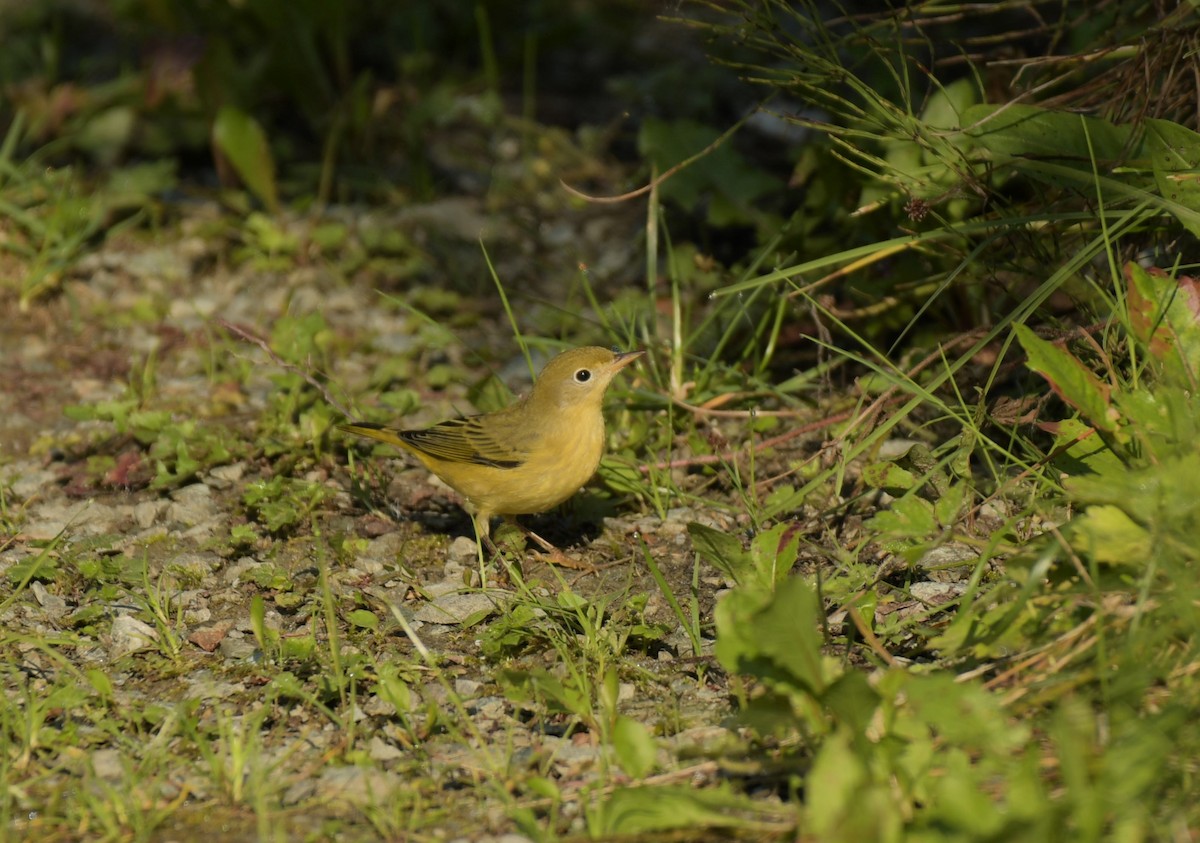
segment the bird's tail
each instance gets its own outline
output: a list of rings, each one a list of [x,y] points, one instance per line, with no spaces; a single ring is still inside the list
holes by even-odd
[[[399,447],[405,450],[412,450],[411,446],[399,437],[396,430],[383,425],[367,422],[356,422],[354,423],[338,425],[338,429],[344,431],[380,441]]]

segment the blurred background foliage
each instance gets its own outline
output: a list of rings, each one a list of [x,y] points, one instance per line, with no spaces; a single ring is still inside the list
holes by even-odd
[[[380,199],[383,183],[424,199],[438,183],[438,132],[460,120],[494,124],[507,114],[565,126],[604,125],[624,112],[621,89],[641,107],[658,96],[673,109],[683,103],[669,77],[678,55],[657,57],[658,71],[644,72],[658,45],[638,42],[656,25],[653,9],[637,2],[492,4],[418,2],[399,4],[371,0],[343,3],[271,0],[214,3],[197,0],[55,0],[45,3],[5,3],[0,9],[7,45],[0,62],[6,122],[19,110],[27,117],[24,151],[55,143],[45,154],[60,163],[76,155],[104,166],[145,157],[172,158],[202,174],[210,166],[210,128],[221,108],[233,107],[249,115],[262,127],[296,198],[326,186],[323,199]],[[692,88],[692,105],[701,109],[708,100],[702,86]],[[696,50],[692,64],[704,64]]]
[[[962,222],[1020,217],[1034,201],[1045,218],[1087,207],[1087,185],[1057,177],[1016,178],[962,118],[980,103],[1019,103],[1090,114],[1116,127],[1158,117],[1195,130],[1197,111],[1188,73],[1197,27],[1189,3],[1123,1],[980,3],[967,10],[917,2],[882,11],[873,3],[755,1],[500,3],[141,0],[6,2],[0,4],[5,49],[0,57],[0,125],[8,129],[7,161],[41,168],[80,165],[95,179],[121,171],[127,190],[96,218],[96,230],[131,210],[197,191],[242,184],[259,205],[418,202],[454,193],[482,194],[501,204],[522,191],[559,192],[559,178],[587,192],[620,193],[700,152],[742,119],[741,129],[660,187],[675,242],[692,242],[735,276],[752,262],[775,265]],[[931,311],[951,327],[975,325],[1029,292],[1025,286],[1058,251],[1078,248],[1078,237],[1039,237],[1014,259],[1011,239],[1026,236],[1011,225],[987,249],[957,237],[927,249],[900,249],[833,287],[841,309],[854,316],[868,303],[899,293],[899,302],[926,301],[930,284],[959,266],[957,280]],[[921,304],[869,313],[896,332],[909,323]],[[1116,151],[1136,165],[1141,143],[1135,131]],[[511,158],[540,163],[510,180],[501,164]],[[1088,139],[1045,156],[1078,160]],[[1024,157],[1048,152],[1018,148],[1025,138],[1003,151]],[[1162,232],[1147,231],[1143,248],[1155,248]]]

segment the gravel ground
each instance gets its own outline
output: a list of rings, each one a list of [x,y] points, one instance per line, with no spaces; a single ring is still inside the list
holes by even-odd
[[[350,283],[319,261],[298,260],[282,271],[248,260],[232,268],[219,238],[208,236],[219,215],[203,207],[154,242],[116,241],[84,261],[54,296],[21,313],[7,307],[0,339],[6,384],[0,395],[0,477],[9,536],[0,549],[4,599],[0,611],[12,667],[4,673],[10,698],[76,684],[92,699],[95,686],[81,679],[93,668],[108,678],[107,701],[84,718],[71,750],[47,738],[14,828],[33,834],[54,790],[75,780],[87,787],[137,787],[149,806],[174,806],[159,828],[162,840],[218,817],[232,839],[254,836],[255,824],[189,733],[168,724],[183,711],[200,734],[218,737],[229,722],[256,733],[274,804],[287,828],[303,828],[303,817],[354,824],[402,792],[410,823],[476,839],[512,832],[511,808],[479,783],[505,768],[517,781],[535,772],[555,782],[562,800],[555,824],[564,831],[582,828],[580,792],[614,780],[595,726],[534,694],[524,701],[500,680],[504,671],[569,673],[564,642],[588,665],[587,646],[620,658],[617,707],[663,736],[661,770],[685,769],[673,758],[725,733],[718,723],[730,710],[705,641],[698,657],[642,561],[642,541],[683,600],[692,592],[692,558],[685,526],[692,519],[735,530],[734,520],[708,512],[672,509],[665,519],[611,495],[585,491],[574,508],[535,522],[577,557],[601,566],[595,574],[552,568],[526,553],[517,573],[492,569],[481,589],[475,546],[453,493],[401,458],[359,454],[352,474],[342,438],[310,437],[311,407],[294,414],[290,441],[275,441],[287,427],[267,427],[288,371],[262,349],[222,331],[218,319],[265,338],[284,319],[321,315],[329,355],[312,361],[332,395],[371,398],[369,381],[384,359],[412,360],[411,372],[450,369],[445,385],[412,380],[422,422],[468,407],[467,385],[475,374],[460,347],[446,343],[435,353],[413,352],[424,331],[419,320],[381,302],[373,282]],[[273,531],[270,511],[249,505],[246,492],[281,477],[302,483],[309,509]],[[473,348],[513,359],[508,331],[477,304],[446,319]],[[596,628],[547,627],[543,608],[502,635],[515,610],[540,603],[570,611],[586,605]],[[170,432],[189,423],[200,426],[183,435],[201,466],[190,474],[182,457],[154,452]],[[722,579],[709,570],[696,583],[699,617],[707,619]],[[410,234],[446,210],[432,208],[421,223],[398,222]],[[388,670],[404,690],[384,692],[380,675]],[[312,233],[307,222],[288,229],[303,243]],[[592,218],[586,225],[603,234],[608,224]],[[263,652],[263,633],[281,649]],[[281,693],[281,677],[300,687]],[[223,453],[210,445],[218,430]]]
[[[564,834],[584,832],[588,808],[638,766],[656,782],[702,786],[736,777],[767,806],[779,805],[770,775],[716,760],[739,755],[729,681],[712,658],[712,609],[727,580],[695,559],[687,527],[692,521],[738,536],[750,526],[736,495],[700,473],[675,472],[670,480],[694,502],[662,511],[597,479],[566,508],[531,523],[594,572],[551,567],[530,551],[508,552],[509,564],[480,569],[470,524],[450,490],[402,457],[328,432],[341,415],[329,404],[403,409],[414,425],[469,410],[486,361],[518,391],[528,382],[491,286],[438,281],[447,267],[472,265],[486,279],[472,229],[505,230],[475,207],[437,205],[388,219],[332,213],[336,258],[328,256],[329,221],[292,220],[275,233],[292,241],[286,256],[252,251],[212,207],[198,206],[172,231],[109,243],[64,280],[60,292],[22,312],[7,306],[0,338],[5,386],[0,392],[0,485],[7,536],[0,546],[0,608],[9,706],[0,718],[16,751],[8,781],[20,814],[7,818],[10,830],[29,839],[75,839],[129,797],[119,828],[142,827],[131,839],[185,840],[218,826],[224,839],[370,839],[376,837],[518,841],[522,824]],[[495,254],[499,276],[521,278],[536,263],[539,277],[512,287],[523,327],[549,336],[588,323],[584,297],[569,287],[579,267],[543,258],[574,233],[575,252],[605,254],[592,278],[607,298],[636,272],[636,255],[610,245],[622,219],[583,214],[542,230],[549,240]],[[911,584],[908,602],[879,603],[876,618],[936,605],[960,594],[975,552],[950,545],[924,561],[930,581]],[[622,755],[620,718],[643,724],[652,755],[641,763]],[[653,413],[612,405],[617,443],[654,421]],[[404,236],[386,249],[363,246],[393,227]],[[795,513],[799,528],[824,536],[811,515]],[[103,796],[62,805],[62,792]],[[647,558],[682,608],[673,608]],[[692,637],[678,614],[697,619]]]

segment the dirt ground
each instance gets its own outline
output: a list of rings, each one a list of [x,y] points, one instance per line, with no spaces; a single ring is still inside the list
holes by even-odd
[[[730,703],[712,652],[711,606],[725,582],[712,568],[697,568],[685,525],[695,520],[729,532],[744,526],[716,507],[674,505],[665,512],[596,481],[566,508],[530,522],[593,572],[549,566],[529,549],[487,567],[482,589],[473,533],[452,491],[398,454],[371,450],[326,429],[336,414],[311,395],[280,420],[279,399],[304,369],[220,327],[223,319],[249,336],[271,337],[282,319],[322,318],[310,368],[331,395],[369,407],[380,367],[402,358],[403,387],[417,396],[413,425],[469,410],[468,387],[486,372],[463,348],[480,349],[519,391],[524,367],[495,305],[460,292],[444,318],[463,340],[415,351],[426,325],[399,307],[382,307],[375,283],[346,278],[318,259],[275,270],[250,261],[234,266],[222,244],[201,237],[201,213],[171,233],[108,244],[62,281],[61,291],[21,312],[11,300],[1,316],[0,465],[8,537],[0,547],[0,572],[7,576],[2,624],[20,668],[6,673],[7,693],[56,689],[68,673],[98,668],[111,681],[111,696],[88,715],[88,736],[69,757],[51,740],[36,761],[41,774],[24,798],[31,817],[68,781],[138,787],[150,805],[178,805],[154,836],[166,840],[216,811],[233,839],[251,836],[260,817],[213,775],[195,734],[162,726],[162,711],[184,711],[199,735],[217,735],[226,721],[257,725],[281,828],[301,829],[313,816],[331,822],[379,810],[381,794],[405,793],[406,823],[479,840],[512,830],[512,810],[544,803],[518,784],[534,772],[555,782],[561,801],[551,825],[566,833],[582,830],[582,792],[623,779],[600,740],[603,720],[619,711],[667,740],[659,768],[687,778],[685,757],[706,740],[725,739]],[[644,560],[648,553],[695,624],[692,640]],[[536,689],[530,675],[574,681],[582,700]],[[258,505],[247,495],[281,477],[289,483],[269,504]],[[615,667],[617,700],[598,705],[607,664]],[[154,449],[175,435],[200,468],[179,455]],[[537,292],[520,306],[533,323],[542,318]],[[299,687],[281,693],[281,675]],[[131,729],[154,740],[130,742]]]

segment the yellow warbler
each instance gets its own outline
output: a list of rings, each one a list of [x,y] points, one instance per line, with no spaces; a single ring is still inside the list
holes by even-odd
[[[543,512],[567,500],[591,478],[600,462],[604,445],[603,396],[613,376],[645,352],[616,353],[602,347],[583,347],[560,353],[544,367],[530,392],[508,408],[492,413],[449,420],[424,429],[406,430],[364,422],[340,425],[342,430],[388,443],[407,451],[465,498],[482,537],[489,542],[490,518]],[[534,534],[529,534],[549,551],[554,549]]]

